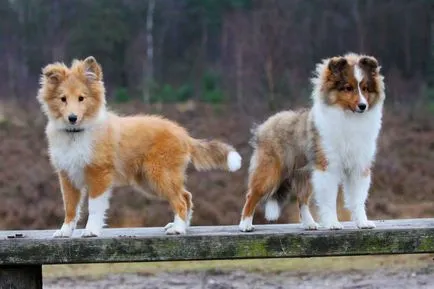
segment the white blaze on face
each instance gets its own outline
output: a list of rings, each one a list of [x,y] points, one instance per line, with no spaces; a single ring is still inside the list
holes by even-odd
[[[364,104],[366,105],[366,109],[368,109],[368,104],[366,99],[362,93],[360,86],[361,81],[362,81],[364,76],[363,72],[359,66],[355,64],[354,69],[354,75],[357,82],[357,89],[359,96],[359,104]]]

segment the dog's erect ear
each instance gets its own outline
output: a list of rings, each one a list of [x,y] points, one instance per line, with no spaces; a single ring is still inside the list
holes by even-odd
[[[62,64],[58,63],[53,63],[55,64],[50,64],[46,66],[42,69],[42,73],[43,75],[49,83],[54,84],[58,84],[63,81],[66,75],[66,69]]]
[[[334,75],[339,75],[344,69],[347,65],[348,63],[346,59],[342,57],[334,57],[329,61],[328,68]]]
[[[95,80],[99,81],[102,80],[102,71],[101,67],[93,56],[89,56],[83,61],[85,68],[85,76],[90,80]]]
[[[374,57],[368,56],[363,56],[365,57],[360,58],[359,63],[360,67],[364,70],[372,74],[375,74],[377,71],[378,66],[378,62]]]

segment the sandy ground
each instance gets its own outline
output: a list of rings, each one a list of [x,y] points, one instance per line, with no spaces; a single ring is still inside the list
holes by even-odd
[[[44,284],[44,289],[76,288],[87,289],[107,289],[111,288],[124,289],[212,289],[253,289],[257,288],[272,289],[297,288],[309,289],[314,288],[371,289],[387,289],[416,288],[423,289],[434,288],[434,266],[431,265],[425,268],[392,270],[383,269],[377,270],[355,270],[339,272],[317,273],[313,272],[307,273],[258,273],[242,271],[235,271],[231,272],[215,270],[209,270],[197,272],[156,273],[158,274],[140,273],[114,274],[97,279],[82,277],[49,279]]]

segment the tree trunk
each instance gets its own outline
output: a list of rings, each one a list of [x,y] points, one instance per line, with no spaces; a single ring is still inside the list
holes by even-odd
[[[352,10],[354,19],[356,24],[357,33],[358,40],[359,38],[358,45],[358,50],[363,53],[366,53],[365,48],[365,34],[364,25],[362,17],[363,17],[361,10],[362,9],[359,4],[359,1],[353,1],[352,4]]]
[[[195,84],[195,97],[198,102],[201,97],[205,97],[202,85],[204,85],[202,81],[205,73],[207,54],[208,31],[207,23],[205,18],[202,18],[202,23],[201,44],[199,50],[198,56],[196,57],[194,66],[196,71]],[[203,10],[202,12],[202,17],[205,17]]]
[[[268,100],[269,110],[274,111],[276,107],[275,96],[275,87],[273,71],[274,68],[272,56],[268,55],[266,59],[265,67],[265,71],[267,79],[268,89]]]
[[[236,60],[236,95],[239,109],[243,111],[243,44],[241,39],[239,39],[236,44],[236,56],[235,54]]]
[[[42,281],[42,265],[36,265],[10,266],[6,266],[2,265],[4,266],[0,266],[0,289],[42,289],[43,282]]]
[[[146,24],[146,31],[147,47],[146,70],[143,99],[146,105],[150,105],[150,90],[153,79],[153,57],[154,53],[153,48],[153,18],[155,7],[155,0],[148,0],[148,4]]]

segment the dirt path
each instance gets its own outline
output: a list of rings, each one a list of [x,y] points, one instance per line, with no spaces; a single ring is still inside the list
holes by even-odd
[[[417,271],[411,270],[390,271],[386,270],[366,271],[357,271],[328,273],[304,273],[300,274],[290,273],[271,274],[251,273],[240,271],[231,272],[215,271],[176,273],[161,273],[153,275],[141,274],[118,274],[105,277],[99,280],[80,278],[65,278],[48,280],[44,285],[44,289],[76,288],[85,289],[107,289],[111,288],[124,289],[218,289],[278,289],[291,288],[316,289],[320,288],[347,289],[402,289],[407,288],[434,289],[434,267],[428,267]]]

